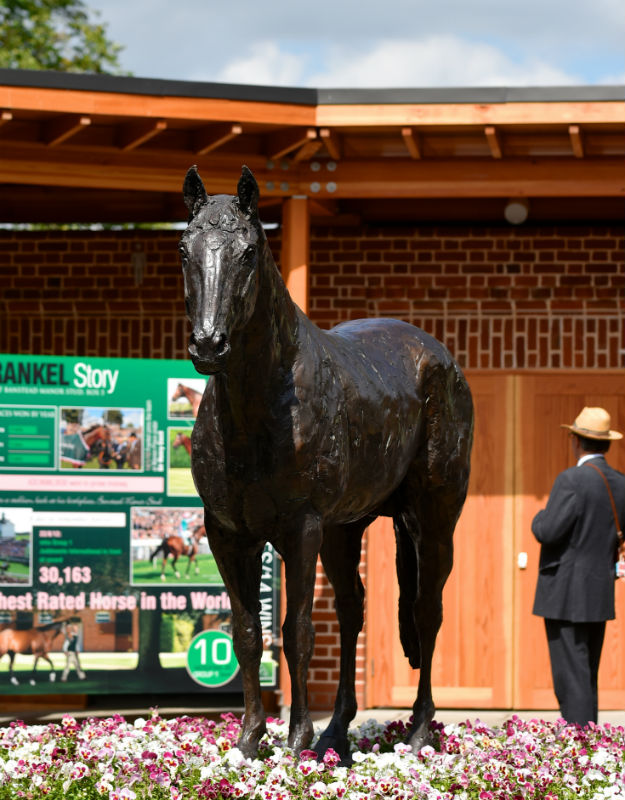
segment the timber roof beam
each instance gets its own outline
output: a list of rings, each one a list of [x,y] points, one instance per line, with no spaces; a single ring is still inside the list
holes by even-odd
[[[78,115],[64,115],[64,116],[53,119],[43,124],[43,140],[47,146],[54,147],[70,139],[90,125],[92,121],[90,117]]]
[[[574,156],[577,158],[584,158],[584,148],[581,130],[579,125],[570,125],[568,130]]]
[[[204,155],[220,148],[233,139],[241,135],[243,131],[243,127],[237,123],[221,123],[207,126],[197,131],[193,134],[193,151],[198,155]]]
[[[287,130],[280,132],[267,135],[267,157],[271,160],[278,160],[287,156],[317,139],[317,131],[313,128],[306,129]]]
[[[129,151],[134,150],[166,130],[168,126],[166,120],[148,120],[148,121],[121,126],[117,138],[118,146],[124,151]]]

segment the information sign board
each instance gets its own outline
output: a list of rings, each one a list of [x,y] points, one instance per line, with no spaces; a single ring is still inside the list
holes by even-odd
[[[205,536],[202,508],[190,472],[190,438],[205,382],[186,361],[0,355],[0,688],[5,694],[48,693],[53,693],[225,692],[241,691],[241,680],[232,645],[230,602]],[[260,669],[261,683],[267,688],[277,687],[279,604],[279,564],[269,545],[262,554],[261,611],[264,651]]]

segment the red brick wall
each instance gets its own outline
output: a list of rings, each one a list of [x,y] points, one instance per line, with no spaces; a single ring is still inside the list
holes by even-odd
[[[625,335],[622,319],[625,310],[624,229],[618,225],[556,226],[515,227],[443,227],[315,231],[311,243],[311,316],[324,327],[349,319],[368,316],[394,316],[418,325],[446,343],[463,367],[478,368],[549,368],[620,367],[624,365]]]
[[[465,368],[619,368],[625,366],[625,283],[623,227],[615,224],[504,227],[462,226],[317,228],[311,234],[311,317],[324,328],[360,316],[394,316],[415,323],[445,342]],[[130,357],[186,358],[187,341],[182,282],[177,252],[177,231],[71,232],[0,232],[0,348],[2,352]],[[328,708],[338,683],[338,633],[331,590],[320,573],[315,599],[316,651],[311,665],[310,694],[312,708]],[[364,698],[364,646],[361,638],[358,654],[358,700],[362,707]],[[141,285],[135,284],[135,263],[145,258]],[[271,233],[274,253],[280,250],[279,234]]]

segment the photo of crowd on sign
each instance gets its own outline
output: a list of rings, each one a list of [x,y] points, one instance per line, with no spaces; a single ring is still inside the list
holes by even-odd
[[[203,518],[203,509],[198,507],[132,507],[131,512],[131,572],[133,584],[210,585],[221,585],[222,581],[207,541]]]
[[[143,467],[143,445],[144,409],[126,408],[65,407],[60,409],[60,469],[115,470],[141,471]]]
[[[0,508],[0,585],[32,585],[32,508],[16,508]]]

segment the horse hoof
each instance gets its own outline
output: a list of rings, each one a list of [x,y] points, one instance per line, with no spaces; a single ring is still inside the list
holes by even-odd
[[[176,578],[180,579],[181,575],[180,577],[180,573],[176,572],[175,575]]]
[[[17,678],[13,677],[11,677],[10,680],[11,683],[16,686],[19,685],[19,681]]]
[[[29,682],[31,686],[35,686],[36,684],[35,680],[31,678]]]
[[[56,673],[52,672],[49,677],[50,682],[55,682],[56,678]]]
[[[161,574],[161,581],[165,581],[166,579],[165,575],[163,574]]]

